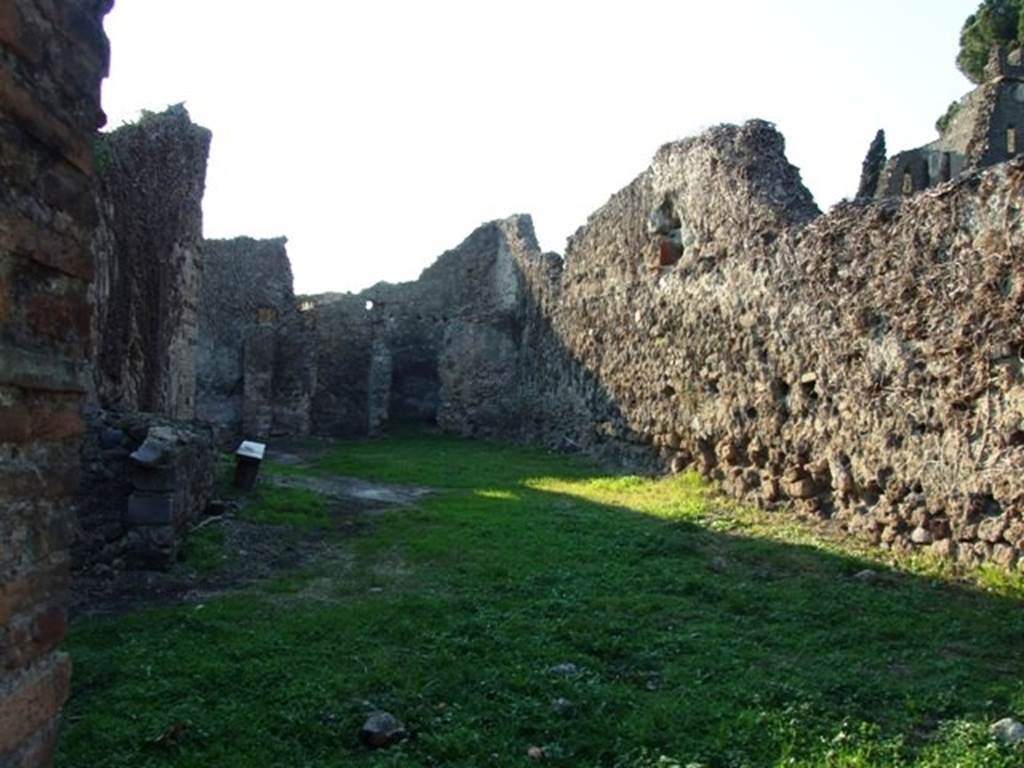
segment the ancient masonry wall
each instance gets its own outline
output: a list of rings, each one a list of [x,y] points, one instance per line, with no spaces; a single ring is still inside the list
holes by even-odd
[[[512,339],[517,339],[525,294],[512,252],[537,247],[529,217],[481,226],[456,248],[444,254],[415,281],[396,285],[380,283],[356,295],[329,294],[299,298],[310,305],[318,336],[318,382],[313,404],[312,431],[327,435],[355,435],[373,433],[385,422],[436,423],[442,410],[456,420],[459,413],[488,410],[487,422],[497,424],[500,414],[513,414],[504,392],[493,391],[494,365],[505,370],[515,354]],[[492,391],[488,394],[477,390],[483,381]]]
[[[172,420],[150,413],[102,411],[90,415],[81,453],[81,479],[75,494],[75,531],[72,541],[73,568],[76,575],[87,568],[98,574],[124,569],[166,569],[175,562],[188,530],[206,508],[212,495],[218,458],[212,427],[203,423]],[[161,450],[138,453],[147,440]]]
[[[71,665],[66,656],[56,650],[64,635],[66,593],[69,575],[70,495],[74,486],[82,421],[79,410],[88,384],[84,366],[89,340],[89,313],[86,292],[93,273],[89,242],[96,218],[90,189],[93,166],[92,134],[104,120],[99,104],[99,86],[107,70],[109,51],[101,20],[112,3],[88,0],[51,3],[11,0],[0,6],[0,231],[0,599],[0,765],[41,766],[50,764],[62,705],[67,693]]]
[[[93,191],[99,216],[91,241],[95,278],[89,294],[92,344],[87,415],[88,432],[81,451],[81,478],[74,497],[73,568],[167,567],[173,560],[187,528],[202,512],[212,488],[213,435],[211,429],[190,422],[195,418],[200,288],[203,270],[201,205],[211,133],[192,123],[185,108],[176,105],[161,113],[144,113],[139,121],[95,137],[96,184]],[[153,430],[174,436],[159,458],[160,467],[144,467],[130,457]]]
[[[211,132],[192,123],[186,110],[180,104],[161,113],[145,113],[141,120],[96,138],[97,200],[101,220],[93,239],[96,279],[92,289],[94,352],[94,403],[100,407],[120,411],[147,411],[181,419],[193,419],[196,411],[196,367],[199,293],[202,276],[202,200]]]
[[[1024,568],[1024,325],[1024,225],[1020,216],[1024,163],[1015,160],[904,201],[842,205],[821,218],[784,154],[782,137],[765,123],[753,122],[741,127],[722,127],[659,151],[650,169],[612,199],[571,239],[560,274],[538,254],[519,262],[530,286],[532,308],[518,353],[521,437],[554,445],[570,444],[639,465],[698,469],[736,497],[769,507],[791,501],[807,514],[828,517],[885,549],[927,551],[945,559]],[[479,424],[459,427],[464,433],[488,428]]]
[[[925,552],[969,565],[985,562],[1024,570],[1024,231],[1020,216],[1024,161],[1014,160],[904,200],[844,204],[822,217],[785,154],[783,137],[768,123],[753,121],[742,126],[723,126],[659,150],[650,168],[596,212],[571,240],[564,259],[539,252],[528,216],[486,224],[412,284],[372,288],[364,294],[384,298],[381,337],[392,350],[395,382],[401,376],[404,346],[418,346],[424,370],[436,354],[438,424],[464,435],[506,437],[597,454],[631,467],[655,470],[696,468],[738,499],[770,508],[790,502],[807,515],[823,517],[885,549]],[[353,335],[363,298],[348,296],[348,316],[325,304],[337,323],[320,327],[324,349]],[[345,362],[352,388],[367,387],[368,355]],[[438,327],[421,322],[425,313],[439,316]],[[427,281],[434,269],[448,287]]]
[[[215,240],[205,242],[205,264],[202,282],[199,319],[198,400],[197,417],[216,426],[222,443],[228,443],[240,437],[265,439],[273,435],[300,435],[309,433],[311,400],[316,382],[315,334],[310,316],[300,312],[293,290],[293,278],[283,238],[266,240],[241,239]]]

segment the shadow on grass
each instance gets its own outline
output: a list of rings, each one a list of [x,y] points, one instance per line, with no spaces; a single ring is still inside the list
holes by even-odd
[[[59,765],[525,765],[528,746],[542,747],[546,764],[619,766],[906,765],[1016,766],[1023,753],[991,745],[986,725],[1004,716],[1024,714],[1024,607],[1021,602],[808,546],[715,532],[700,524],[711,503],[692,479],[614,478],[580,461],[500,445],[404,434],[400,439],[347,443],[317,458],[308,471],[446,488],[415,507],[384,516],[358,544],[361,567],[339,579],[324,571],[298,578],[287,588],[244,593],[208,604],[146,612],[114,622],[90,621],[74,626],[70,646],[77,666]],[[366,752],[355,735],[372,708],[386,708],[407,722],[414,738],[387,752]],[[869,580],[857,576],[868,567],[880,572]]]

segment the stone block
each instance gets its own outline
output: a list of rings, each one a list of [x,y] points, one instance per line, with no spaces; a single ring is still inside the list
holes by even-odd
[[[56,150],[73,165],[87,175],[91,175],[93,170],[93,156],[91,138],[80,134],[63,118],[47,110],[34,93],[17,82],[8,68],[0,68],[0,104],[4,105],[9,113],[28,131],[40,141]]]
[[[16,675],[12,676],[0,686],[0,757],[15,750],[46,725],[59,711],[68,695],[71,669],[69,658],[64,654],[55,654]]]
[[[41,397],[29,394],[8,405],[0,405],[0,442],[17,443],[26,443],[32,441],[58,441],[81,435],[84,431],[84,424],[80,414],[80,406],[78,397],[54,396]]]
[[[56,649],[63,639],[66,631],[66,613],[63,606],[52,603],[26,615],[22,615],[7,623],[0,647],[0,659],[4,668],[9,671],[21,668]]]
[[[151,493],[142,492],[134,493],[129,497],[127,509],[125,515],[125,525],[130,528],[144,526],[169,526],[174,524],[176,519],[176,512],[175,495],[171,493]]]
[[[1007,522],[1005,518],[1001,516],[987,518],[981,521],[978,526],[978,538],[985,542],[992,543],[1000,541],[1007,526]]]
[[[131,474],[131,481],[136,491],[158,493],[175,491],[179,486],[179,470],[175,463],[163,466],[133,466]]]
[[[14,615],[67,590],[70,584],[70,569],[67,560],[58,560],[57,562],[30,572],[16,575],[0,584],[0,625],[7,624]]]
[[[45,225],[32,221],[22,215],[12,214],[4,217],[4,226],[0,228],[0,249],[27,256],[38,263],[77,278],[88,281],[93,278],[93,263],[91,254],[84,244],[71,237],[51,231]],[[80,195],[88,190],[83,181],[78,191]]]

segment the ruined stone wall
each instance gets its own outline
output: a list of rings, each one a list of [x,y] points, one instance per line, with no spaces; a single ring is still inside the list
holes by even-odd
[[[211,132],[192,123],[185,108],[179,105],[158,114],[146,113],[139,121],[98,137],[96,147],[98,184],[96,194],[101,219],[92,243],[96,277],[91,294],[94,347],[93,378],[93,405],[119,411],[145,411],[188,420],[196,415],[196,359],[199,293],[202,271],[202,200]]]
[[[404,369],[437,372],[422,391],[436,392],[438,424],[464,435],[516,438],[557,448],[583,450],[637,468],[657,470],[694,466],[739,499],[769,507],[791,502],[808,515],[832,518],[841,526],[884,548],[927,552],[964,563],[1024,567],[1024,328],[1024,239],[1020,214],[1024,160],[971,174],[906,200],[844,204],[822,217],[785,154],[783,138],[770,124],[754,120],[742,126],[721,126],[659,150],[650,168],[612,198],[571,239],[564,259],[539,251],[528,216],[484,225],[411,284],[375,286],[359,296],[326,297],[316,309],[321,375],[313,421],[324,434],[366,434],[371,401],[381,400],[373,350],[385,345],[391,357],[390,413],[400,408]]]
[[[560,273],[537,256],[522,263],[532,296],[519,357],[519,414],[523,437],[553,445],[573,445],[639,465],[681,468],[693,464],[739,498],[769,506],[790,500],[808,514],[827,516],[884,548],[924,550],[968,563],[987,561],[1014,568],[1024,550],[1024,388],[1023,376],[1024,242],[1020,212],[1024,165],[1017,160],[899,203],[843,205],[821,218],[783,153],[782,139],[769,125],[758,123],[713,129],[702,137],[662,148],[650,169],[596,213],[571,241]],[[680,243],[675,263],[664,263],[664,242]],[[486,431],[488,424],[469,424],[461,432]]]
[[[441,387],[438,422],[444,429],[468,435],[501,437],[515,434],[522,428],[521,420],[528,406],[522,402],[517,382],[525,363],[519,356],[528,312],[526,285],[522,271],[528,259],[544,263],[529,216],[515,216],[508,219],[483,225],[468,241],[477,244],[473,252],[472,292],[467,295],[468,303],[445,323],[438,364]],[[459,279],[458,274],[447,279]]]
[[[395,284],[380,283],[356,295],[332,294],[299,298],[315,305],[311,312],[318,329],[318,385],[313,407],[313,430],[322,435],[372,434],[385,423],[411,422],[432,423],[460,419],[464,413],[486,408],[491,424],[510,411],[501,387],[495,388],[490,381],[506,372],[519,336],[519,320],[524,310],[523,283],[515,263],[514,252],[537,248],[529,216],[481,226],[456,248],[445,253],[414,282]]]
[[[0,4],[0,355],[0,765],[39,767],[50,763],[61,707],[68,690],[70,662],[57,648],[64,636],[66,595],[69,573],[70,497],[75,482],[79,440],[83,429],[80,409],[88,380],[83,369],[89,342],[89,312],[86,293],[92,274],[89,244],[96,217],[90,190],[93,161],[91,135],[104,120],[99,104],[100,81],[106,75],[109,52],[101,21],[111,2],[79,0],[57,3],[9,0]]]
[[[74,572],[90,569],[98,573],[124,569],[164,570],[174,562],[190,526],[196,522],[209,503],[214,488],[217,454],[212,427],[198,422],[185,423],[144,413],[103,412],[91,417],[82,447],[82,479],[75,496],[76,531],[71,545]],[[149,438],[158,439],[164,434],[166,446],[158,460],[141,463],[131,458]]]
[[[222,439],[263,438],[278,434],[300,435],[309,433],[311,401],[316,381],[315,335],[311,316],[300,312],[293,291],[293,278],[283,238],[264,240],[238,238],[231,240],[212,240],[205,243],[205,266],[201,288],[197,417],[215,425]]]

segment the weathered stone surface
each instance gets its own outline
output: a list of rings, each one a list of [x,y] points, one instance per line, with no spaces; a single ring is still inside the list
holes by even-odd
[[[300,435],[309,433],[310,405],[316,381],[315,333],[310,314],[301,313],[293,292],[293,278],[283,238],[268,240],[238,238],[231,240],[210,240],[205,243],[205,262],[201,293],[198,380],[198,417],[217,426],[219,437],[226,443],[241,437],[261,439],[280,434]]]
[[[991,725],[990,731],[993,737],[998,741],[1009,746],[1013,746],[1024,742],[1024,724],[1012,718],[1005,718]]]
[[[368,746],[375,749],[386,748],[393,745],[406,738],[408,734],[403,724],[388,712],[378,711],[370,714],[361,729],[360,734],[361,741]]]
[[[195,522],[206,508],[212,493],[217,457],[213,428],[198,422],[180,422],[151,414],[102,412],[94,413],[81,450],[81,480],[75,494],[76,525],[72,542],[75,570],[122,562],[131,568],[164,569],[173,562],[191,523]]]
[[[67,694],[70,663],[56,649],[64,634],[71,520],[68,501],[75,483],[78,445],[83,428],[80,409],[87,379],[84,365],[89,345],[88,285],[93,275],[88,242],[97,217],[91,193],[92,134],[105,121],[99,106],[100,82],[107,71],[108,47],[101,20],[111,3],[94,0],[71,0],[61,3],[9,0],[0,11],[0,543],[0,743],[0,765],[34,768],[51,764],[60,710]]]
[[[986,81],[963,97],[938,140],[922,147],[898,153],[888,161],[883,171],[876,179],[877,187],[873,189],[880,198],[912,195],[935,185],[957,179],[966,173],[1009,160],[1024,153],[1024,100],[1021,95],[1024,84],[1024,66],[1020,66],[1021,54],[1019,50],[1008,56],[1005,50],[995,48],[986,71]]]
[[[518,395],[511,383],[519,376],[517,361],[523,318],[527,310],[525,286],[517,261],[538,250],[529,216],[520,216],[483,225],[454,250],[446,252],[414,282],[394,285],[380,283],[359,294],[300,297],[300,302],[311,303],[318,334],[318,384],[313,406],[313,430],[321,434],[368,434],[387,421],[439,423],[447,428],[473,434],[508,434],[519,414]]]
[[[158,114],[146,113],[139,121],[97,138],[98,178],[96,201],[101,221],[91,240],[96,273],[90,297],[93,307],[91,323],[94,343],[92,406],[123,411],[145,411],[185,420],[194,418],[196,410],[196,364],[199,292],[202,269],[202,200],[211,132],[192,123],[184,106],[178,105]]]
[[[1019,320],[1024,301],[1024,234],[1017,198],[1024,181],[1024,160],[1003,164],[901,202],[842,204],[822,217],[785,156],[782,137],[768,124],[754,120],[743,126],[723,126],[659,150],[650,168],[607,202],[571,239],[564,260],[538,251],[527,216],[485,225],[411,284],[374,287],[360,296],[315,297],[322,375],[313,422],[325,433],[367,431],[371,350],[383,340],[392,355],[391,416],[402,406],[401,380],[407,370],[437,372],[420,391],[436,392],[438,423],[460,434],[514,437],[556,448],[582,449],[632,466],[681,470],[682,456],[732,494],[763,505],[795,500],[807,514],[827,518],[883,547],[902,551],[913,545],[968,564],[997,559],[1011,568],[1018,558],[1024,484],[1024,417]],[[667,238],[678,245],[678,261],[665,265],[661,246]]]

